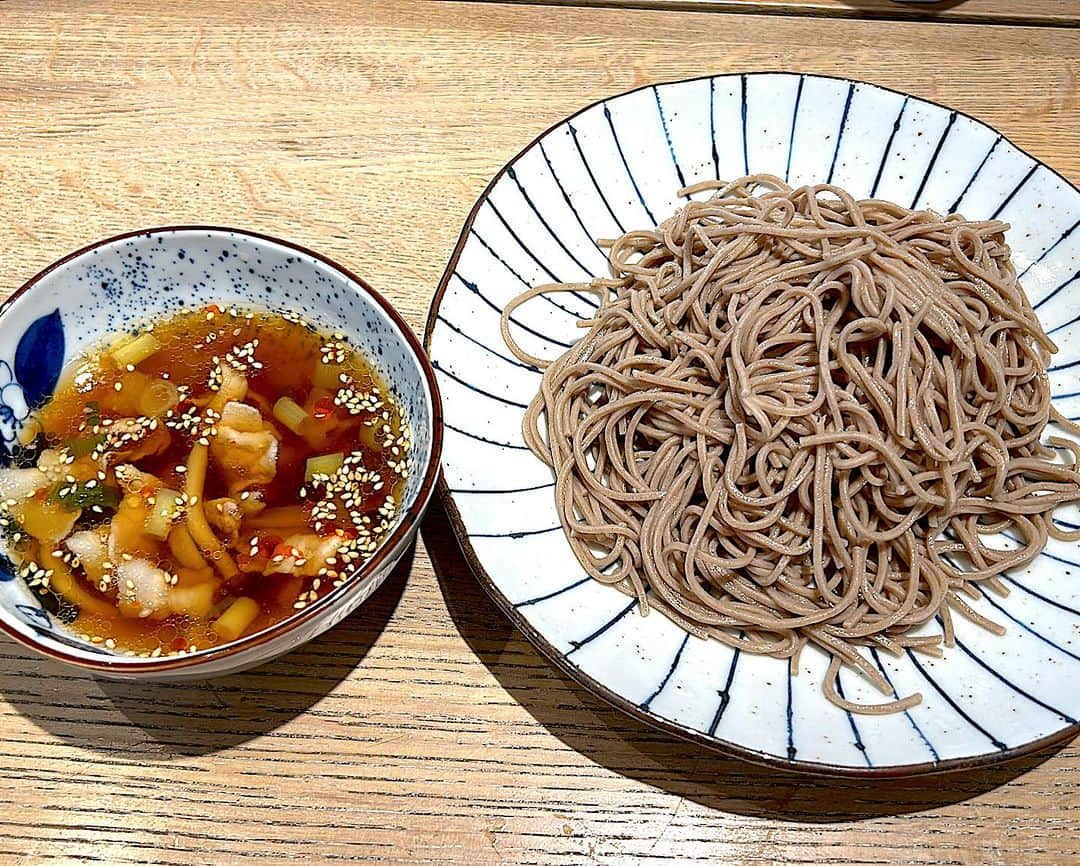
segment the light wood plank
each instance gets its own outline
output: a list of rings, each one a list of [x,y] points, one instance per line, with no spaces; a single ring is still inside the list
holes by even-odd
[[[916,20],[970,23],[988,23],[1041,26],[1077,26],[1080,22],[1080,6],[1072,0],[1029,0],[1023,3],[1012,0],[945,0],[941,2],[899,2],[895,0],[509,0],[509,2],[557,6],[610,7],[703,12],[734,12],[769,15],[797,15],[867,19]]]
[[[38,659],[7,641],[0,649],[0,863],[138,863],[341,862],[506,864],[745,863],[1015,864],[1053,866],[1080,858],[1080,747],[1073,744],[1042,764],[876,786],[789,777],[699,752],[626,719],[557,674],[505,623],[468,573],[439,514],[434,513],[413,562],[359,612],[316,642],[260,670],[206,684],[134,687],[100,682]],[[948,103],[988,121],[1075,181],[1080,177],[1080,35],[1066,30],[440,3],[413,0],[284,4],[200,0],[172,3],[0,3],[0,293],[8,293],[52,259],[91,240],[134,227],[188,221],[232,224],[283,235],[334,257],[384,290],[417,329],[466,214],[491,175],[541,130],[589,101],[647,82],[723,71],[781,68],[854,75]]]

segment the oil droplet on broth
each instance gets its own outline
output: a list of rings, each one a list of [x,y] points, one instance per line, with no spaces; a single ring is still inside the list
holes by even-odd
[[[304,477],[306,458],[320,454],[363,452],[362,466],[389,482],[374,492],[368,484],[360,508],[364,517],[354,525],[342,524],[350,509],[338,507],[338,517],[326,521],[325,531],[347,530],[350,544],[359,532],[371,533],[372,519],[391,492],[400,504],[407,470],[391,470],[389,448],[371,440],[372,421],[389,410],[391,433],[396,436],[406,429],[401,414],[376,369],[360,353],[349,350],[342,366],[351,378],[351,387],[370,394],[376,387],[384,403],[377,411],[355,414],[335,405],[330,417],[335,422],[317,450],[275,420],[271,410],[276,400],[286,395],[303,407],[319,396],[321,416],[328,391],[315,392],[311,377],[332,337],[277,315],[257,312],[249,319],[242,310],[238,316],[217,312],[210,321],[204,312],[186,313],[153,323],[152,334],[162,347],[137,365],[139,372],[153,379],[166,379],[202,405],[212,396],[207,381],[212,370],[242,345],[258,339],[254,357],[260,363],[247,366],[248,393],[243,402],[254,406],[279,439],[279,457],[274,478],[260,490],[268,508],[296,507],[300,489],[312,490]],[[233,582],[220,581],[209,617],[171,613],[164,618],[106,617],[80,610],[65,599],[54,597],[52,607],[74,632],[114,641],[117,651],[169,654],[193,645],[204,650],[222,642],[209,625],[239,595],[251,597],[259,611],[244,633],[257,631],[294,614],[298,596],[281,592],[298,578],[264,570]],[[60,448],[85,433],[87,402],[107,407],[122,371],[109,368],[104,351],[91,360],[98,371],[89,390],[73,387],[74,370],[86,357],[68,367],[53,400],[40,413],[49,447]],[[195,438],[175,431],[165,452],[134,461],[139,469],[150,473],[171,489],[184,490],[184,465]],[[242,521],[235,544],[229,543],[229,557],[244,564],[252,535],[271,542],[270,550],[291,531],[313,532],[309,509],[304,526],[252,531]],[[332,590],[339,578],[321,574],[317,585],[310,574],[299,581],[298,593],[308,605]],[[204,503],[230,493],[212,460],[202,498]],[[153,564],[173,574],[179,569],[169,548],[161,542],[157,555],[145,554]],[[220,550],[203,550],[203,557],[213,568],[215,580],[224,557]],[[115,590],[103,595],[92,585],[90,592],[115,604]],[[74,573],[85,589],[91,583],[79,568]],[[358,555],[353,565],[362,563],[367,555]],[[83,518],[80,529],[93,522]]]

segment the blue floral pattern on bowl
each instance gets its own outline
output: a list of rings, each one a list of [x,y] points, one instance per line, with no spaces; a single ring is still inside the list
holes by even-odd
[[[64,361],[64,338],[62,320],[58,309],[31,323],[18,339],[13,365],[0,359],[0,462],[8,464],[18,446],[20,431],[34,409],[44,405],[53,395]],[[49,613],[35,598],[29,602],[16,604],[15,609],[26,617],[26,624],[39,635],[45,635],[68,646],[80,646],[80,642],[58,632]],[[0,554],[0,583],[16,579],[17,569],[8,556]],[[22,373],[22,382],[17,371]]]
[[[0,360],[0,437],[6,450],[10,451],[10,447],[17,439],[20,428],[29,416],[31,410],[26,400],[24,390],[17,380],[11,366],[6,362]]]
[[[23,424],[29,417],[32,410],[43,405],[52,397],[63,366],[65,341],[61,314],[58,309],[33,321],[20,336],[16,345],[13,364],[0,359],[0,440],[9,459]]]

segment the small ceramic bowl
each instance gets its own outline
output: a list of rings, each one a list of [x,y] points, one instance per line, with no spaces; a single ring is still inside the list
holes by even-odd
[[[274,238],[234,229],[187,226],[150,229],[106,239],[65,257],[29,280],[0,309],[0,462],[4,459],[33,408],[49,400],[63,366],[104,336],[136,323],[184,308],[212,304],[297,312],[326,331],[342,333],[372,360],[400,401],[414,434],[414,462],[398,524],[369,560],[340,587],[282,622],[236,641],[187,655],[152,659],[125,656],[78,638],[52,617],[27,588],[6,557],[0,559],[0,628],[17,641],[48,656],[117,679],[195,679],[235,672],[268,661],[311,639],[339,622],[373,593],[413,541],[438,473],[442,436],[441,407],[433,371],[419,342],[393,307],[356,276],[314,252]]]

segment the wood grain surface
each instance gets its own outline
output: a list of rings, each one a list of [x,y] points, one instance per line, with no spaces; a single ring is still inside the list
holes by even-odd
[[[528,4],[655,9],[681,11],[736,12],[754,14],[814,16],[857,18],[1060,26],[1077,26],[1080,22],[1080,4],[1073,0],[942,0],[938,2],[900,2],[896,0],[509,0]]]
[[[837,863],[1063,866],[1080,858],[1080,747],[1074,743],[1049,756],[979,772],[880,785],[788,776],[700,752],[627,719],[555,673],[501,617],[468,572],[437,507],[413,556],[361,611],[315,642],[259,670],[202,684],[129,686],[99,681],[0,642],[0,863],[268,863],[353,862],[494,864]],[[178,221],[229,224],[282,235],[335,258],[383,290],[417,330],[468,209],[495,171],[544,128],[589,101],[645,83],[713,72],[778,68],[856,76],[944,102],[991,123],[1074,181],[1080,178],[1080,31],[1065,29],[388,0],[300,2],[27,2],[0,2],[0,291],[9,293],[44,265],[82,244],[123,230]]]

